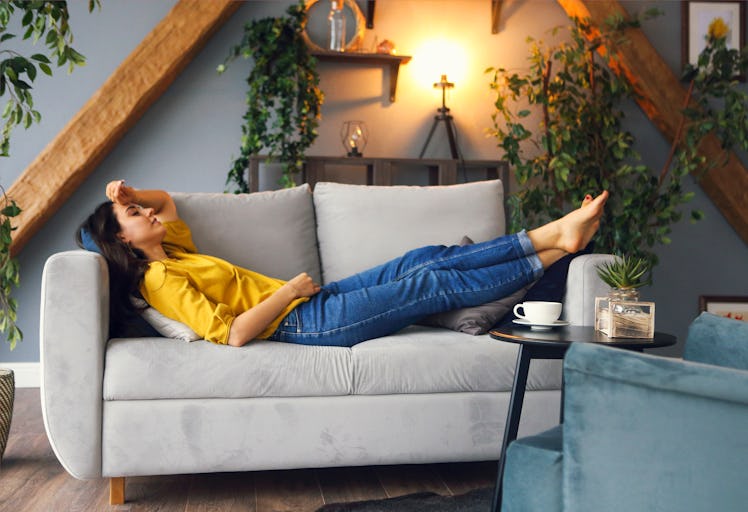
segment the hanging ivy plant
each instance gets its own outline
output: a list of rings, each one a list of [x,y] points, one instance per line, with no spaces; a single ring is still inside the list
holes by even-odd
[[[241,42],[233,47],[224,63],[218,67],[218,72],[223,73],[230,62],[241,56],[246,59],[253,58],[254,65],[247,79],[248,89],[246,96],[247,110],[243,117],[242,136],[239,157],[235,159],[228,173],[227,185],[233,186],[236,192],[249,192],[246,176],[250,156],[258,155],[266,149],[269,159],[279,161],[284,169],[280,184],[285,187],[295,186],[295,177],[302,169],[305,151],[310,147],[316,138],[323,95],[319,88],[319,78],[316,68],[317,61],[311,54],[302,36],[306,21],[306,14],[303,0],[288,8],[286,16],[255,20],[246,24]]]
[[[23,334],[16,324],[17,316],[17,301],[11,294],[13,289],[18,286],[20,277],[18,261],[11,256],[10,249],[12,241],[12,232],[17,228],[12,225],[12,219],[22,212],[15,202],[8,197],[0,186],[0,193],[2,193],[2,202],[0,212],[0,329],[5,335],[12,351],[15,347],[17,342],[22,340]]]

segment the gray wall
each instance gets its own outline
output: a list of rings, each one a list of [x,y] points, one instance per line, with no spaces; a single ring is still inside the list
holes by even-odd
[[[565,13],[554,0],[515,1],[505,4],[500,34],[490,34],[490,2],[486,0],[378,0],[375,30],[368,32],[363,42],[367,47],[386,38],[395,42],[401,54],[414,55],[413,61],[401,68],[396,103],[390,104],[385,96],[387,73],[377,66],[320,65],[321,85],[326,95],[319,137],[310,155],[342,155],[338,133],[344,120],[361,119],[367,122],[371,139],[365,153],[372,156],[417,157],[441,98],[430,86],[445,71],[458,85],[447,97],[459,131],[462,151],[468,159],[498,159],[494,141],[484,135],[491,122],[492,99],[484,69],[489,66],[525,67],[527,35],[547,40],[550,27],[566,23]],[[140,188],[162,188],[174,191],[223,191],[227,168],[239,145],[239,127],[244,107],[244,78],[250,62],[236,62],[220,77],[214,70],[240,35],[243,23],[250,18],[281,14],[290,1],[248,2],[227,22],[177,80],[21,253],[22,281],[16,296],[19,301],[19,323],[26,336],[13,353],[0,344],[0,362],[33,362],[39,360],[38,335],[40,276],[45,259],[56,252],[75,248],[72,234],[79,223],[103,198],[105,183],[119,177]],[[36,105],[44,117],[41,125],[16,132],[11,144],[11,157],[0,160],[0,182],[7,187],[62,128],[128,54],[171,8],[175,0],[104,0],[101,11],[88,14],[84,0],[71,1],[76,46],[88,59],[88,65],[69,75],[62,69],[52,78],[40,77],[34,89]],[[696,316],[699,295],[748,294],[748,274],[742,269],[748,259],[748,248],[696,185],[688,184],[698,194],[692,205],[705,211],[707,220],[692,226],[686,221],[675,227],[672,245],[658,249],[662,264],[655,271],[655,285],[642,294],[657,303],[657,328],[684,337],[688,323]],[[675,71],[680,63],[680,14],[678,2],[658,2],[667,15],[645,26],[646,34]],[[630,107],[627,122],[639,139],[639,149],[649,165],[658,169],[667,155],[667,143],[635,106]],[[454,58],[428,58],[430,40],[434,38],[447,39],[463,48]],[[448,156],[443,134],[437,133],[427,156]],[[421,175],[398,175],[399,183],[423,183]],[[639,9],[652,3],[624,2],[628,9]],[[344,178],[360,183],[361,171]]]

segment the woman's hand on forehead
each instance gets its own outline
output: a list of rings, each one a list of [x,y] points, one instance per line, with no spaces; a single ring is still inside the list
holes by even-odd
[[[112,202],[124,205],[135,203],[135,191],[133,188],[126,185],[125,180],[116,180],[107,184],[106,191],[106,195]]]

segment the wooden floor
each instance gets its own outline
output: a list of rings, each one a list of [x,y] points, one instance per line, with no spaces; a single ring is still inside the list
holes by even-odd
[[[26,512],[155,511],[226,512],[314,511],[325,503],[345,502],[392,497],[417,492],[429,491],[445,495],[460,494],[476,488],[493,485],[496,472],[496,462],[316,469],[283,471],[160,476],[128,478],[126,484],[126,505],[108,506],[109,480],[79,481],[67,474],[55,457],[44,432],[38,388],[18,388],[16,392],[14,414],[10,435],[0,471],[0,512]]]

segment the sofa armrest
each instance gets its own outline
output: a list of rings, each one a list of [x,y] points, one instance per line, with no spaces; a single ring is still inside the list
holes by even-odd
[[[594,325],[594,319],[595,297],[600,296],[606,296],[611,288],[602,281],[597,274],[597,266],[601,264],[614,261],[614,256],[609,254],[585,254],[575,258],[570,262],[567,278],[566,291],[562,318],[574,325],[590,326]]]
[[[109,278],[106,263],[100,255],[84,251],[69,251],[52,255],[45,264],[42,277],[40,322],[41,398],[45,428],[51,445],[59,461],[72,476],[83,479],[101,477],[102,389],[105,351],[109,326]]]

